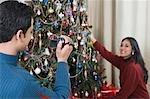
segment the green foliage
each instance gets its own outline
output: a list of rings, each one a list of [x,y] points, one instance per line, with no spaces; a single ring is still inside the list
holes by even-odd
[[[83,97],[81,93],[86,92],[86,91],[92,95],[94,95],[95,89],[95,88],[99,91],[100,91],[102,86],[103,80],[105,77],[103,74],[104,69],[102,64],[101,57],[97,51],[93,48],[91,42],[89,38],[91,25],[89,27],[88,21],[86,1],[84,0],[45,0],[41,1],[37,0],[33,0],[31,4],[34,8],[35,15],[34,20],[35,20],[34,25],[34,39],[30,41],[29,48],[25,51],[20,53],[19,59],[19,63],[33,75],[37,77],[38,81],[41,85],[51,89],[53,88],[55,79],[55,72],[56,68],[57,60],[55,53],[56,48],[49,45],[52,43],[52,40],[56,40],[61,34],[68,35],[72,40],[72,44],[74,47],[74,49],[70,56],[68,60],[70,75],[71,85],[72,89],[72,93],[78,92],[79,96],[79,97]],[[90,96],[85,96],[88,97],[92,97]]]

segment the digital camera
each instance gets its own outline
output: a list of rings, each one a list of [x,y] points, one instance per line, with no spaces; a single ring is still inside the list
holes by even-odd
[[[56,48],[59,41],[62,41],[62,45],[66,44],[65,43],[65,39],[61,37],[57,37],[59,38],[56,38],[52,40],[50,40],[50,44],[49,44],[51,48]]]

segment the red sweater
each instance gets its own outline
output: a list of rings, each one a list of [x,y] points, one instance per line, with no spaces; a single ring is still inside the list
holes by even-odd
[[[112,98],[115,99],[150,99],[147,88],[146,89],[146,84],[144,82],[144,77],[142,69],[139,64],[136,64],[134,60],[131,58],[126,60],[121,57],[120,57],[116,55],[111,52],[110,52],[101,44],[96,41],[94,44],[95,49],[100,52],[100,53],[104,58],[115,66],[120,70],[120,84],[121,88],[118,94],[114,97]]]

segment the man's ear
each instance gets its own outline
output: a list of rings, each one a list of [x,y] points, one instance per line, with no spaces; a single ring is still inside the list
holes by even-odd
[[[18,40],[22,38],[23,34],[23,31],[22,30],[18,30],[16,36],[17,41]]]

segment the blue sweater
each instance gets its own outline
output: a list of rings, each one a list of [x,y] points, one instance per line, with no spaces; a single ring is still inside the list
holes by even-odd
[[[53,90],[49,90],[48,88],[40,86],[40,84],[38,84],[35,78],[31,75],[26,70],[22,68],[17,65],[17,54],[16,56],[10,55],[8,55],[0,53],[0,99],[8,99],[12,98],[19,99],[40,99],[45,97],[45,96],[50,98],[51,99],[68,99],[68,98],[70,91],[70,83],[68,70],[67,65],[65,62],[59,62],[57,65],[56,78],[55,82],[55,86]]]

